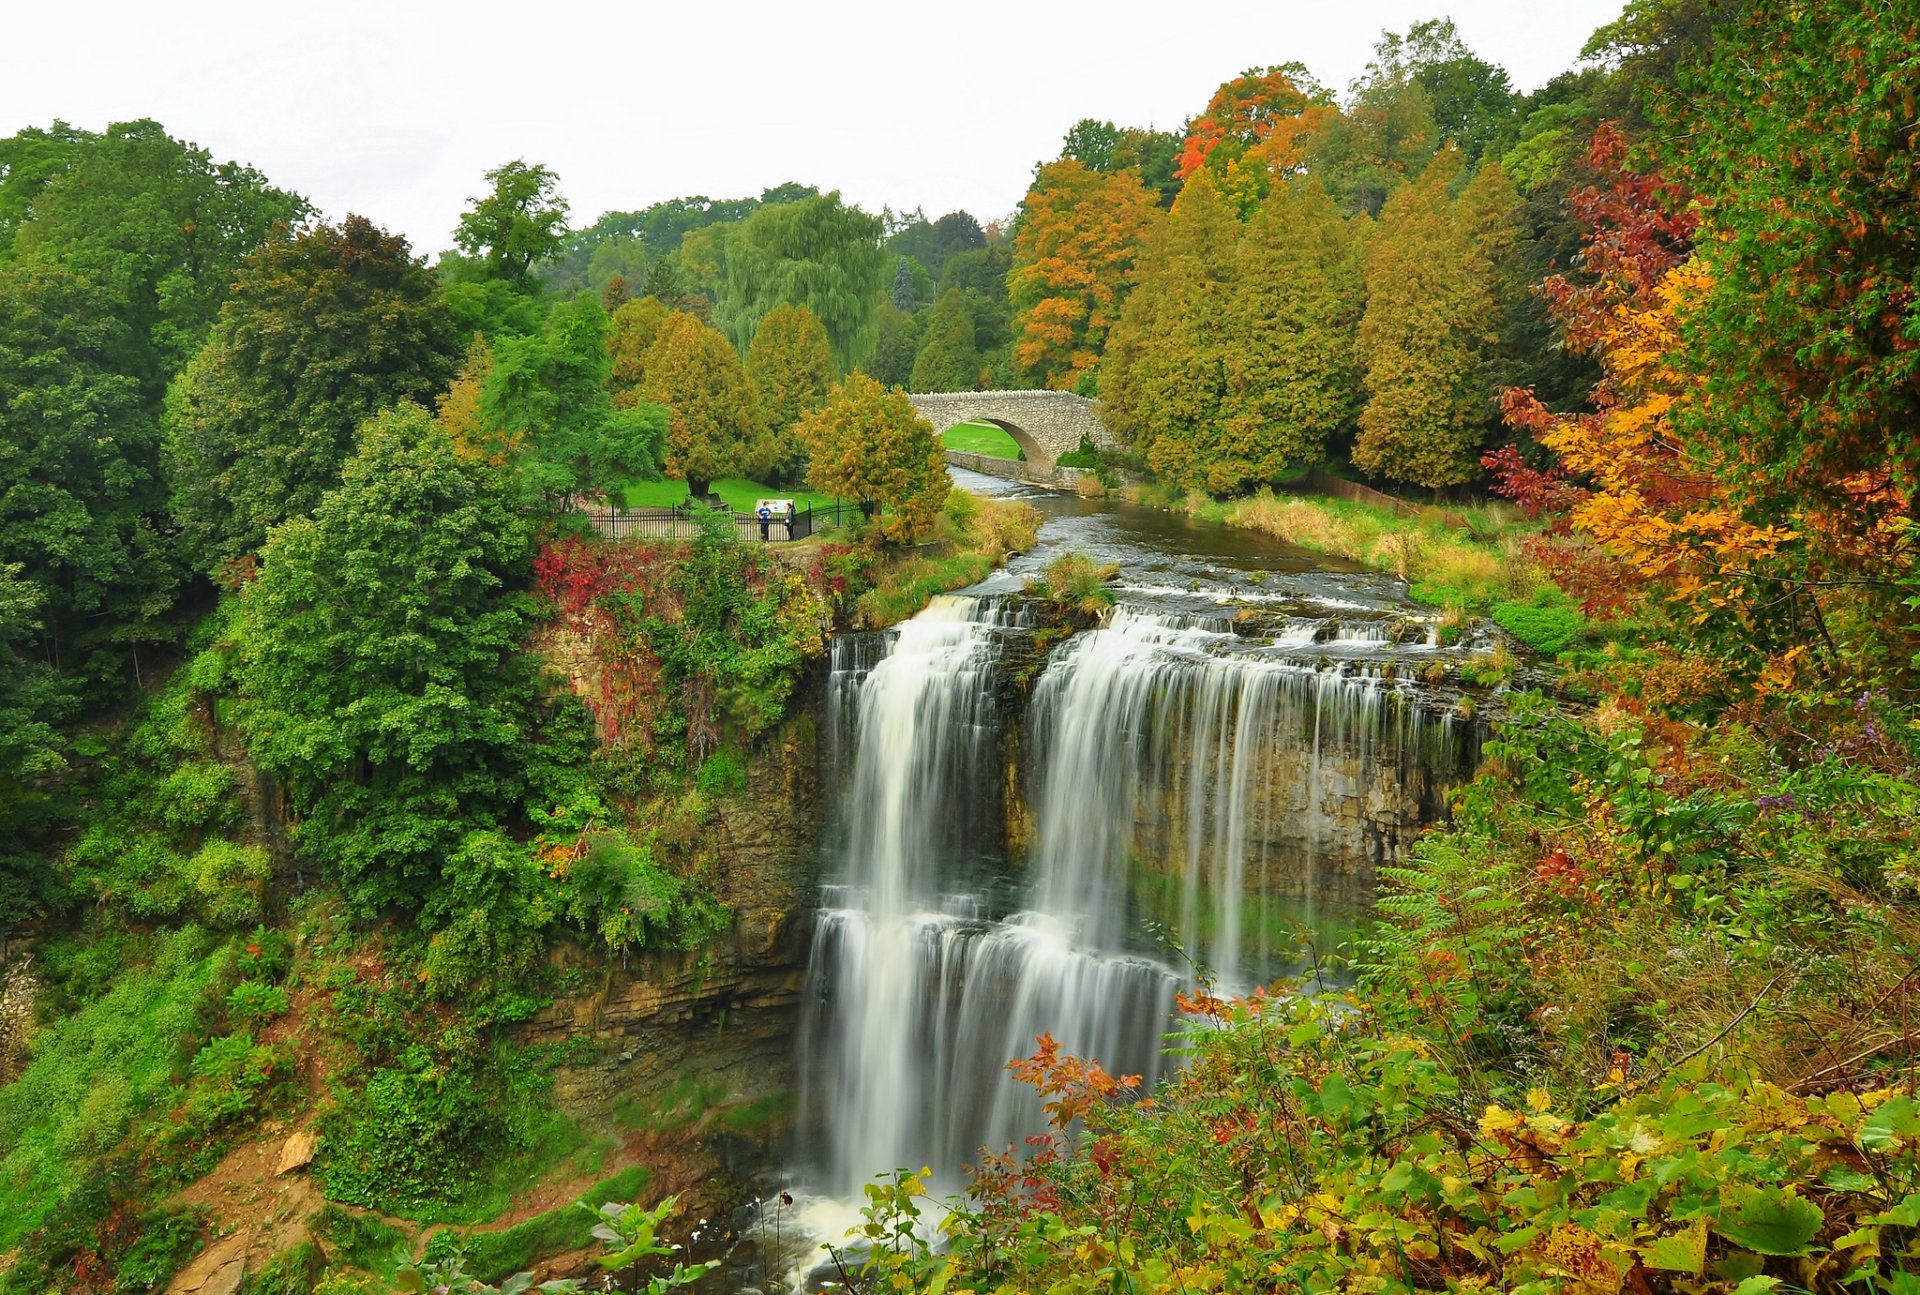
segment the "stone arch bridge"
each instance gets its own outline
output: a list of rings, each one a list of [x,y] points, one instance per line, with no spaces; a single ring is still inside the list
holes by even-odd
[[[1051,473],[1059,456],[1078,448],[1083,435],[1102,450],[1119,447],[1100,419],[1096,401],[1072,393],[1047,390],[1010,390],[949,393],[913,394],[908,396],[917,411],[932,424],[937,436],[955,425],[973,421],[989,422],[1006,430],[1026,456],[1029,467],[1036,472]]]

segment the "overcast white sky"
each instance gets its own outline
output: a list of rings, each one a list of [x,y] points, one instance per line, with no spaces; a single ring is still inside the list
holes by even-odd
[[[3,4],[8,54],[0,88],[0,136],[59,118],[87,128],[149,115],[223,159],[249,161],[335,218],[355,210],[408,235],[422,252],[440,251],[485,168],[519,156],[557,170],[578,226],[609,209],[635,209],[675,195],[743,196],[790,179],[839,190],[866,208],[968,209],[984,220],[1015,208],[1038,160],[1055,156],[1063,133],[1082,116],[1172,129],[1203,107],[1214,86],[1243,69],[1299,59],[1325,83],[1341,89],[1364,67],[1380,31],[1450,14],[1468,44],[1530,90],[1571,65],[1590,32],[1619,14],[1623,0],[1289,0],[1223,4],[990,0],[934,5],[847,0],[605,4],[566,0],[418,4],[417,0],[203,0]]]

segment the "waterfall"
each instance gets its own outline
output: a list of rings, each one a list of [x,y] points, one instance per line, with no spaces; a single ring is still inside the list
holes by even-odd
[[[1175,992],[1192,974],[1148,929],[1157,922],[1225,987],[1245,990],[1289,968],[1279,916],[1300,914],[1371,867],[1429,808],[1454,737],[1447,721],[1433,722],[1385,659],[1362,652],[1389,646],[1374,627],[1291,626],[1269,641],[1241,640],[1228,620],[1158,615],[1122,606],[1104,627],[1068,638],[1044,663],[1013,741],[1006,711],[1018,699],[1003,658],[1008,644],[1028,634],[997,601],[945,597],[892,634],[836,641],[829,690],[832,746],[843,773],[839,825],[815,928],[801,1041],[802,1109],[819,1189],[849,1197],[876,1174],[928,1165],[950,1189],[982,1147],[999,1151],[1043,1127],[1038,1099],[1005,1071],[1044,1032],[1116,1074],[1158,1075]],[[1023,787],[1034,829],[1022,869],[1004,841],[1008,787]]]

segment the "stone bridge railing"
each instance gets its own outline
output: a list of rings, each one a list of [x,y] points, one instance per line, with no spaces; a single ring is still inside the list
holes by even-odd
[[[1118,447],[1100,419],[1097,402],[1073,393],[1039,390],[912,394],[909,398],[917,411],[931,422],[937,435],[958,424],[975,421],[991,422],[1007,430],[1033,465],[1050,468],[1058,457],[1077,448],[1083,436],[1104,450]]]

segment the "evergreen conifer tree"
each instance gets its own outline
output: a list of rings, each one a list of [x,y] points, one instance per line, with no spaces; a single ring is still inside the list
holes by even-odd
[[[1211,489],[1229,489],[1269,481],[1289,469],[1319,461],[1329,437],[1351,421],[1359,407],[1359,378],[1354,339],[1364,306],[1364,242],[1372,221],[1363,215],[1348,220],[1316,181],[1295,181],[1280,187],[1252,220],[1240,247],[1238,272],[1224,321],[1226,386],[1206,484]]]
[[[800,419],[823,403],[835,376],[831,347],[824,326],[805,306],[783,305],[769,312],[756,331],[747,355],[746,368],[761,414],[761,440],[753,457],[766,471],[784,479],[798,476],[804,465],[804,449],[792,431]]]
[[[954,287],[943,293],[928,317],[925,333],[911,372],[910,389],[916,392],[942,392],[974,390],[979,386],[980,357],[976,348],[973,306],[965,289]]]
[[[1482,367],[1498,331],[1494,300],[1486,280],[1486,265],[1447,192],[1463,165],[1459,152],[1447,147],[1415,181],[1389,198],[1368,255],[1368,303],[1358,334],[1366,397],[1353,450],[1353,463],[1369,474],[1436,489],[1468,481],[1475,471],[1474,452],[1492,411]]]
[[[686,480],[691,494],[701,498],[717,477],[752,474],[759,465],[753,463],[759,417],[750,384],[734,350],[723,335],[687,312],[675,312],[663,325],[645,361],[645,377],[641,390],[644,399],[669,409],[665,464],[668,474]]]

